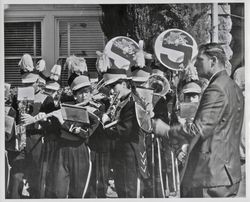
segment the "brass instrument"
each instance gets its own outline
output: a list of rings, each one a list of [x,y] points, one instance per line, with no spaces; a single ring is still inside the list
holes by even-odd
[[[167,93],[171,92],[171,90],[169,82],[164,76],[157,74],[152,74],[149,78],[147,82],[145,83],[144,87],[151,89],[153,89],[153,102],[152,100],[153,106],[155,106],[162,96],[164,98]]]
[[[163,97],[169,92],[170,92],[171,88],[170,90],[170,85],[168,81],[165,77],[158,74],[152,74],[149,78],[146,85],[147,85],[148,88],[152,88],[154,91],[154,95],[162,96]]]
[[[105,79],[101,79],[98,83],[95,84],[94,82],[91,87],[92,87],[92,92],[94,95],[100,92],[98,91],[105,85],[104,80]]]
[[[27,87],[23,88],[18,88],[18,96],[17,101],[18,99],[19,118],[20,123],[16,128],[16,140],[15,149],[18,151],[22,151],[26,146],[26,127],[21,118],[23,115],[24,114],[30,114],[31,112],[31,108],[33,104],[34,100],[34,88],[32,87]]]

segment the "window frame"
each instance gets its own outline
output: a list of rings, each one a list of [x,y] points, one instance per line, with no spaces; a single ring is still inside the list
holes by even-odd
[[[44,34],[43,31],[44,23],[43,18],[20,18],[22,19],[17,18],[13,18],[11,19],[10,19],[4,21],[4,25],[5,27],[5,23],[23,23],[27,22],[25,23],[36,22],[40,22],[41,24],[41,55],[39,56],[36,55],[32,56],[32,59],[42,58],[43,56],[43,46],[44,36],[43,38]],[[17,56],[5,56],[5,48],[4,50],[4,60],[7,59],[18,59],[21,57]],[[34,47],[35,45],[36,47],[36,43],[33,42],[33,49]],[[4,44],[5,42],[5,37],[4,39]],[[5,67],[5,64],[4,65]]]

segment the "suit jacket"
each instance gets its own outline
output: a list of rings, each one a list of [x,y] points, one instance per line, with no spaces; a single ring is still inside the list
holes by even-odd
[[[193,136],[190,144],[188,156],[181,178],[183,186],[188,187],[204,187],[225,186],[235,184],[241,180],[240,156],[239,149],[240,139],[243,120],[244,108],[244,99],[241,91],[233,80],[227,75],[226,71],[220,71],[212,77],[208,86],[205,90],[201,98],[200,103],[191,128],[189,135]]]

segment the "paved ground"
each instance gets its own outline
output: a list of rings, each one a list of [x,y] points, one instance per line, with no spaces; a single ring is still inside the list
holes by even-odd
[[[238,192],[237,197],[246,197],[246,174],[245,170],[246,164],[243,164],[241,167],[242,175],[242,179],[240,183],[239,191]],[[112,180],[109,181],[109,186],[106,194],[107,198],[116,198],[118,197],[116,191],[115,193],[114,181]]]

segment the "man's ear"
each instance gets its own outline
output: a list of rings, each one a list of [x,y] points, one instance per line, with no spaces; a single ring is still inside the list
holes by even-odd
[[[122,81],[122,84],[123,88],[127,87],[127,85],[125,81]]]
[[[216,56],[212,56],[211,59],[211,66],[214,67],[215,65],[216,63],[217,65],[218,60]]]

